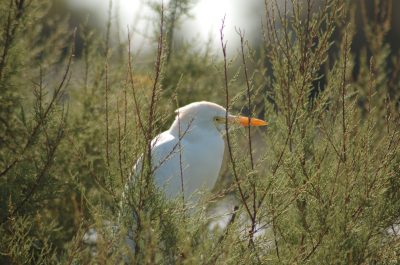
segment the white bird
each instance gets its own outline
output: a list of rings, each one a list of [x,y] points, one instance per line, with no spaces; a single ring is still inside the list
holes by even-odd
[[[156,136],[151,142],[152,148],[151,153],[154,182],[156,186],[162,190],[169,199],[184,195],[185,201],[196,202],[199,196],[195,192],[202,190],[209,191],[214,187],[220,172],[225,147],[223,137],[226,131],[226,117],[230,125],[253,126],[263,126],[268,124],[265,121],[258,119],[232,115],[226,112],[225,108],[214,103],[204,101],[200,102],[195,102],[180,108],[175,111],[176,117],[170,128],[166,131]],[[140,174],[141,168],[141,158],[135,166],[133,176]]]
[[[203,190],[210,191],[214,186],[218,178],[222,163],[224,150],[224,142],[223,137],[226,132],[226,118],[230,125],[249,126],[263,126],[269,124],[263,120],[228,114],[224,108],[214,103],[203,101],[189,104],[176,110],[176,118],[168,130],[156,136],[151,142],[152,168],[155,186],[164,192],[169,200],[184,195],[185,203],[195,203],[199,197],[197,191]],[[142,170],[142,157],[136,163],[133,172],[128,181],[123,196],[122,205],[129,201],[129,193],[137,182]],[[92,254],[95,255],[98,235],[96,229],[91,229],[84,235],[84,242],[92,246]],[[135,250],[134,232],[130,227],[124,240],[133,254]],[[107,223],[106,227],[110,230],[110,234],[116,234],[119,229],[118,225],[111,226]],[[132,215],[127,211],[120,211],[120,222],[125,214]],[[136,213],[133,213],[133,220],[136,220]],[[128,260],[128,256],[123,258]]]

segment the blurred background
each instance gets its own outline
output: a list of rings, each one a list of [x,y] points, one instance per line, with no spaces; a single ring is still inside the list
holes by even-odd
[[[163,2],[169,12],[176,12],[173,45],[179,47],[182,43],[189,42],[193,44],[193,49],[203,49],[210,44],[215,53],[220,55],[220,29],[225,16],[225,37],[229,44],[227,48],[234,49],[240,45],[236,29],[242,29],[252,45],[261,46],[263,41],[262,34],[262,22],[265,14],[264,1],[252,0],[245,1],[241,0],[220,0],[216,1],[208,0],[167,0]],[[119,41],[126,41],[129,27],[133,39],[132,44],[135,49],[143,49],[148,52],[148,46],[154,44],[154,33],[158,28],[156,17],[158,16],[154,6],[160,2],[149,0],[115,0],[111,1],[101,0],[88,0],[84,1],[74,0],[57,0],[54,5],[55,10],[54,15],[60,15],[71,12],[69,23],[72,29],[89,17],[91,27],[106,31],[109,16],[111,16],[112,30],[115,44]],[[400,47],[400,18],[396,14],[400,7],[399,1],[393,1],[390,30],[386,36],[391,46],[393,53],[397,53]],[[362,29],[363,23],[361,5],[354,3],[361,8],[355,8],[356,39],[352,44],[356,52],[365,43],[366,39]],[[368,18],[374,17],[373,8],[376,0],[356,0],[365,4]],[[315,0],[312,7],[318,9],[323,0]],[[286,0],[277,0],[278,4],[282,9]],[[289,14],[291,9],[289,1],[287,1]]]
[[[245,33],[245,38],[251,48],[260,56],[266,44],[262,25],[265,21],[265,5],[264,1],[251,0],[247,1],[239,0],[173,0],[169,1],[119,0],[89,0],[85,1],[73,0],[59,0],[53,2],[53,11],[48,13],[50,17],[66,19],[71,31],[76,27],[84,25],[86,32],[91,32],[104,38],[109,37],[107,44],[114,48],[119,57],[112,57],[118,61],[121,56],[126,56],[124,46],[128,40],[128,31],[131,38],[130,44],[138,67],[147,66],[154,61],[154,53],[157,46],[157,34],[159,30],[159,8],[162,3],[165,9],[167,37],[165,41],[168,52],[167,63],[171,57],[188,56],[184,61],[191,58],[194,62],[198,57],[209,58],[212,62],[222,59],[220,32],[224,18],[224,39],[227,43],[227,56],[232,59],[238,56],[240,44],[239,30]],[[400,49],[400,16],[395,15],[400,8],[400,1],[391,2],[390,15],[379,9],[386,1],[372,0],[358,1],[349,1],[351,8],[351,19],[346,22],[354,25],[354,35],[351,45],[351,49],[354,56],[354,67],[352,73],[353,80],[357,80],[359,73],[360,63],[369,64],[369,62],[361,62],[364,52],[367,57],[374,55],[371,49],[374,41],[366,41],[374,36],[366,36],[366,21],[371,21],[389,29],[384,32],[385,45],[389,45],[389,54],[387,58],[388,67],[393,71],[398,72],[397,67]],[[177,63],[173,60],[170,65],[171,72],[181,72],[183,78],[197,77],[192,74],[200,72],[195,65]],[[183,89],[195,91],[190,98],[183,97],[179,99],[180,105],[203,99],[196,97],[196,92],[202,88],[194,89],[194,82],[188,83],[184,80],[182,84]],[[286,5],[287,14],[292,15],[293,7],[290,0],[278,0],[272,2],[283,11]],[[164,84],[167,91],[178,83],[178,77],[168,73]],[[81,58],[84,41],[79,33],[76,37],[76,58]],[[318,12],[325,1],[319,0],[314,0],[311,6],[312,12]],[[47,31],[54,32],[57,27],[57,23],[53,23],[43,30],[42,37],[46,39]],[[325,80],[323,76],[319,81],[314,82],[315,89],[324,88]],[[336,44],[329,51],[329,56],[333,59],[339,48]],[[333,42],[340,40],[340,27],[333,34]],[[305,22],[307,9],[303,5],[302,15]],[[264,65],[269,66],[268,58],[264,58]],[[319,74],[324,75],[325,69],[321,68]],[[276,28],[281,26],[277,19]],[[398,94],[391,89],[391,95]]]

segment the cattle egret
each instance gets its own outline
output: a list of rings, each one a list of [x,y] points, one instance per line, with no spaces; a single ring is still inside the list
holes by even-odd
[[[151,143],[152,147],[152,165],[154,181],[155,185],[163,191],[168,199],[172,199],[184,195],[185,202],[196,202],[199,196],[196,192],[202,190],[209,191],[214,187],[220,172],[224,151],[224,143],[223,136],[226,131],[226,116],[228,121],[229,125],[254,126],[263,126],[268,124],[265,121],[258,119],[232,115],[226,112],[225,108],[214,103],[204,101],[200,102],[195,102],[180,108],[175,111],[176,117],[170,128],[153,139]],[[135,165],[133,177],[140,175],[142,166],[141,159]],[[134,179],[130,179],[130,184],[134,184]]]

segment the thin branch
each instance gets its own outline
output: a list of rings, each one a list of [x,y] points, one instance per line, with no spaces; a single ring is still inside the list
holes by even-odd
[[[54,157],[56,151],[63,136],[63,134],[64,120],[63,120],[61,125],[60,126],[58,134],[56,141],[53,146],[49,149],[49,154],[48,152],[46,161],[45,165],[42,168],[40,172],[36,175],[34,184],[33,185],[22,201],[21,201],[15,209],[12,215],[19,211],[25,204],[33,195],[41,184],[43,178],[50,168],[52,164]]]
[[[76,29],[75,27],[73,34],[72,46],[71,51],[66,67],[64,74],[61,81],[58,86],[55,90],[51,99],[49,103],[44,111],[42,115],[43,118],[38,121],[35,126],[32,130],[27,140],[27,141],[22,150],[19,154],[15,156],[14,160],[7,165],[0,173],[0,177],[4,176],[19,162],[20,162],[23,156],[29,147],[33,144],[36,137],[39,132],[39,130],[43,127],[46,122],[48,116],[53,108],[53,106],[60,98],[62,94],[62,90],[65,86],[65,84],[69,78],[68,76],[70,73],[70,68],[74,54],[74,46],[76,34]]]
[[[251,100],[250,83],[248,75],[247,66],[245,58],[244,45],[244,38],[245,32],[240,29],[236,30],[240,38],[242,61],[246,83],[248,104],[249,116],[249,124],[251,124],[251,113],[252,107]],[[249,244],[251,243],[256,227],[257,210],[257,206],[256,199],[257,201],[256,183],[254,173],[251,179],[251,181],[253,200],[253,212],[251,216],[251,228],[249,232],[250,238]],[[252,147],[251,126],[248,126],[248,139],[249,151],[250,161],[252,174],[254,170],[254,163]]]
[[[194,119],[191,119],[188,124],[187,128],[181,134],[178,139],[178,141],[173,147],[169,153],[156,165],[152,167],[154,168],[151,170],[151,174],[152,174],[163,164],[174,154],[176,150],[180,145],[180,143],[183,138],[189,130]]]
[[[108,16],[106,28],[105,50],[105,54],[106,59],[108,59],[110,46],[110,38],[112,22],[112,5],[113,1],[111,0],[109,0],[108,12]]]
[[[162,61],[164,42],[164,3],[161,4],[160,17],[161,19],[159,28],[160,32],[159,33],[157,53],[157,57],[155,65],[155,76],[152,89],[150,107],[149,111],[148,124],[148,128],[146,136],[147,146],[147,164],[149,172],[153,171],[151,165],[152,161],[152,143],[151,145],[153,135],[154,127],[155,113],[157,97],[157,92],[159,85],[160,77],[161,73]],[[144,163],[143,162],[142,169],[142,173],[143,175]],[[148,184],[148,178],[145,183]],[[146,177],[150,178],[150,174]]]
[[[131,51],[131,38],[129,28],[128,29],[128,62],[129,78],[133,96],[134,102],[135,111],[139,125],[140,128],[144,136],[146,134],[145,131],[144,125],[142,121],[142,117],[139,104],[136,93],[135,85],[133,77],[133,69],[131,59],[132,56]]]
[[[109,87],[108,72],[108,68],[109,52],[110,48],[109,47],[110,37],[112,9],[112,0],[109,0],[108,13],[108,18],[106,28],[105,50],[105,55],[104,53],[105,59],[105,106],[106,138],[106,161],[108,169],[110,168],[110,151],[109,132],[109,122],[108,101]]]
[[[179,108],[177,112],[178,126],[178,139],[179,157],[180,176],[181,183],[181,187],[182,199],[183,207],[185,207],[185,203],[184,186],[184,180],[182,162],[182,151],[181,138],[182,140],[181,134],[181,130],[180,115]],[[184,132],[186,133],[188,129],[191,126],[188,126],[187,130]]]
[[[342,151],[343,161],[346,162],[346,139],[347,135],[346,118],[345,98],[346,96],[346,73],[347,69],[348,53],[348,39],[347,30],[345,30],[344,36],[345,40],[344,45],[344,57],[342,79],[341,87],[342,89],[341,93],[342,99],[342,124],[343,134],[342,147]]]
[[[4,79],[3,78],[4,70],[7,63],[8,55],[10,50],[19,25],[20,25],[19,21],[22,17],[24,13],[25,7],[25,0],[10,0],[8,11],[7,22],[4,30],[4,34],[3,39],[5,40],[4,43],[2,54],[0,58],[0,80]],[[12,18],[13,9],[13,5],[14,1],[16,8],[15,17]]]
[[[225,16],[222,21],[222,25],[220,29],[220,38],[221,44],[224,60],[224,80],[226,113],[225,114],[225,122],[226,136],[229,154],[230,161],[232,166],[233,173],[236,185],[239,192],[241,201],[245,207],[246,211],[250,218],[252,217],[251,211],[248,205],[242,188],[240,182],[237,172],[236,165],[235,161],[233,157],[233,152],[232,150],[228,124],[229,101],[229,90],[228,83],[227,62],[226,43],[224,40],[224,36],[223,32],[225,25]]]
[[[106,56],[105,69],[105,117],[106,137],[106,159],[107,167],[110,168],[110,159],[109,140],[109,126],[108,107],[108,95],[109,91],[108,72],[108,59]]]
[[[63,111],[60,123],[57,130],[57,134],[55,139],[51,146],[46,146],[47,150],[46,161],[43,166],[36,175],[33,184],[27,193],[25,193],[24,197],[12,211],[9,215],[9,217],[13,216],[22,209],[22,208],[33,196],[42,183],[42,181],[46,174],[49,170],[54,161],[55,153],[64,135],[65,121],[66,120],[65,116],[65,112]],[[6,218],[8,219],[3,220],[2,223],[3,224],[11,218]]]
[[[119,102],[117,98],[117,116],[118,134],[118,159],[120,174],[122,186],[125,183],[124,178],[124,176],[122,164],[122,155],[123,157],[122,150],[122,146],[121,127],[120,119],[119,106]]]

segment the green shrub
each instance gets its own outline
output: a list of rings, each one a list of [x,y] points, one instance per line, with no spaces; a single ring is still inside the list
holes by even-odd
[[[385,38],[390,29],[391,1],[376,1],[370,14],[364,4],[337,0],[317,1],[285,1],[282,6],[273,1],[266,1],[263,22],[263,43],[250,48],[243,32],[238,29],[241,47],[237,54],[229,54],[216,63],[208,51],[192,49],[195,44],[187,43],[174,50],[173,31],[182,15],[190,11],[191,1],[172,1],[169,6],[153,6],[159,15],[154,52],[146,57],[146,64],[130,49],[131,34],[126,42],[114,44],[111,17],[102,30],[92,28],[89,16],[75,29],[70,28],[70,14],[56,15],[57,2],[14,0],[0,2],[0,223],[0,264],[71,264],[132,262],[141,264],[399,264],[400,248],[399,237],[391,234],[387,229],[400,218],[399,97],[398,58]],[[239,130],[229,134],[229,147],[226,151],[226,170],[220,174],[224,179],[211,194],[206,194],[196,210],[187,210],[180,199],[169,201],[153,186],[149,162],[136,186],[122,195],[135,161],[142,155],[145,159],[150,153],[148,141],[168,127],[173,118],[173,110],[188,102],[206,100],[229,106],[232,112],[246,112],[271,122],[266,130]],[[209,207],[226,195],[234,197],[235,212],[224,229],[209,230]],[[98,235],[95,256],[81,238],[90,226],[96,228]],[[364,31],[367,40],[359,51],[352,46],[356,31]],[[128,232],[136,240],[133,253],[124,241]],[[357,11],[361,6],[363,27],[356,27]],[[226,39],[221,39],[221,55],[225,51]]]

